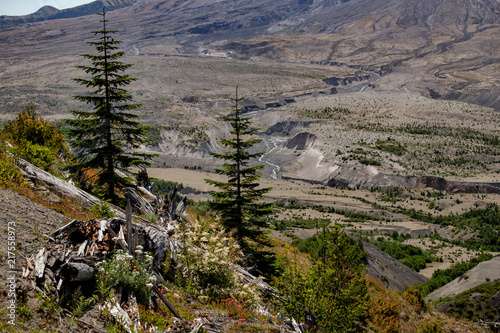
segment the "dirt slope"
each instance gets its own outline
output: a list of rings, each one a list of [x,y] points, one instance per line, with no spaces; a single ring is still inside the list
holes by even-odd
[[[490,260],[481,263],[463,275],[428,295],[427,298],[433,301],[445,297],[452,297],[486,282],[487,282],[487,278],[494,280],[500,278],[500,255]]]
[[[25,257],[35,251],[43,244],[45,239],[56,229],[64,225],[68,221],[66,217],[50,209],[46,208],[11,190],[0,189],[0,224],[2,228],[0,235],[0,281],[5,281],[7,270],[7,260],[12,258],[9,254],[7,243],[8,241],[8,231],[14,231],[15,237],[15,256],[17,277],[21,275],[21,267],[26,265]],[[1,282],[0,287],[0,295],[4,292],[5,285]]]
[[[371,277],[378,280],[389,288],[395,290],[401,290],[407,287],[410,287],[424,283],[428,279],[417,273],[401,262],[395,259],[382,251],[378,250],[376,247],[366,242],[363,242],[363,248],[367,253],[366,262],[365,262],[367,274]]]

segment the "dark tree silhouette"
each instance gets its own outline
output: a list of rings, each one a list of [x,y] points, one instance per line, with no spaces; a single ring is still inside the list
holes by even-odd
[[[81,56],[91,61],[91,66],[80,65],[76,67],[90,74],[92,78],[77,78],[73,80],[93,90],[89,94],[74,96],[80,101],[93,105],[93,111],[70,111],[77,119],[67,119],[69,140],[75,154],[75,162],[68,168],[72,171],[95,169],[99,170],[97,174],[97,184],[107,186],[107,198],[115,202],[116,198],[115,188],[131,185],[127,177],[119,176],[117,170],[121,169],[126,171],[128,167],[134,166],[139,167],[150,166],[149,161],[156,155],[134,152],[130,152],[147,141],[144,135],[149,127],[143,126],[136,120],[138,116],[128,112],[139,107],[137,103],[130,103],[132,97],[123,87],[137,79],[121,73],[132,65],[117,61],[125,54],[116,46],[121,43],[113,38],[117,30],[108,30],[107,26],[106,13],[103,8],[101,21],[103,25],[102,30],[92,32],[99,39],[88,43],[96,48],[97,55],[87,54]]]
[[[248,239],[259,241],[263,233],[261,228],[268,225],[262,218],[272,212],[271,203],[261,202],[265,195],[271,188],[258,188],[260,184],[256,181],[261,177],[257,172],[265,166],[261,165],[249,166],[249,161],[263,155],[265,153],[250,153],[249,149],[260,140],[252,137],[258,129],[251,127],[252,122],[247,118],[242,117],[238,102],[244,98],[238,98],[238,88],[236,88],[236,97],[232,99],[235,103],[232,113],[222,118],[232,126],[231,133],[233,137],[229,139],[221,139],[221,144],[229,150],[222,154],[212,153],[212,155],[225,161],[222,169],[215,169],[216,173],[228,177],[226,182],[204,179],[207,183],[215,185],[220,191],[213,191],[209,193],[215,198],[210,204],[211,208],[221,213],[222,222],[227,230],[236,230],[238,241],[244,249],[247,245],[243,240]]]
[[[236,89],[236,97],[232,99],[235,103],[232,113],[222,118],[232,126],[232,139],[222,138],[220,143],[229,150],[223,154],[211,153],[215,157],[225,161],[222,169],[215,169],[216,173],[228,177],[226,182],[207,179],[204,181],[215,186],[220,190],[209,192],[215,199],[209,204],[212,209],[221,213],[222,222],[227,230],[235,230],[238,241],[244,250],[249,245],[244,241],[248,239],[259,242],[263,232],[261,228],[268,224],[261,218],[272,212],[271,203],[262,202],[263,197],[272,188],[257,188],[261,185],[257,182],[261,175],[257,173],[264,165],[248,166],[249,161],[262,155],[264,153],[250,153],[249,149],[260,139],[250,137],[258,130],[251,127],[251,120],[243,117],[237,103],[243,98],[238,98],[238,89]]]

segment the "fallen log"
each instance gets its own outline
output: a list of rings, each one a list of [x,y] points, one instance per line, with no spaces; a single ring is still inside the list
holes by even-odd
[[[22,159],[18,160],[18,168],[24,176],[34,184],[42,184],[47,187],[50,191],[61,197],[67,197],[78,203],[83,207],[88,209],[94,206],[104,204],[105,202],[68,182],[56,177],[45,171]],[[160,203],[151,192],[141,186],[136,189],[130,188],[125,189],[126,194],[131,200],[134,212],[143,215],[153,214],[162,209],[158,207]],[[163,216],[169,217],[165,219],[169,221],[171,215],[175,215],[175,194],[177,190],[174,191],[171,196],[168,209],[163,212]],[[121,218],[125,218],[126,214],[124,210],[119,207],[109,203],[110,209],[114,212],[116,217]],[[138,191],[142,193],[141,196]]]
[[[61,196],[69,197],[78,202],[85,208],[90,208],[101,203],[101,200],[94,196],[61,179],[60,179],[41,169],[22,159],[20,159],[18,163],[20,170],[27,179],[31,180],[34,184],[42,183],[49,188],[49,190]]]

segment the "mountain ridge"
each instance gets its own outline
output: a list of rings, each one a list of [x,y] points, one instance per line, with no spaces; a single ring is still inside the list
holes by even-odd
[[[13,28],[20,25],[51,20],[66,18],[75,18],[94,14],[101,11],[104,6],[109,11],[110,11],[132,5],[136,0],[98,0],[90,3],[70,8],[60,10],[52,6],[45,5],[32,14],[14,16],[4,15],[0,16],[0,31]]]

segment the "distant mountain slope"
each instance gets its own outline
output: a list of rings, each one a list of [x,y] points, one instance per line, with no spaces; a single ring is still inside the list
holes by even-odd
[[[129,6],[138,0],[99,0],[87,4],[67,9],[60,10],[50,6],[45,6],[41,8],[36,12],[32,14],[21,16],[0,16],[0,30],[12,28],[18,25],[49,20],[65,18],[74,18],[94,14],[101,11],[104,6],[108,12],[109,11]]]
[[[113,23],[119,26],[122,33],[135,42],[148,41],[163,41],[166,36],[175,38],[189,52],[198,47],[192,42],[210,43],[216,41],[239,41],[266,36],[289,35],[295,37],[285,41],[287,45],[291,44],[300,47],[304,36],[315,34],[342,34],[341,40],[324,50],[327,60],[333,56],[341,43],[348,43],[356,54],[369,53],[390,43],[400,57],[416,50],[423,52],[422,48],[431,44],[439,44],[442,51],[450,47],[449,43],[466,41],[476,33],[500,24],[500,0],[423,0],[419,1],[407,0],[259,0],[100,0],[89,4],[65,10],[59,10],[47,6],[30,15],[18,17],[0,16],[0,29],[24,23],[83,16],[100,11],[104,5],[108,10],[119,9],[109,16]],[[69,27],[73,23],[69,21],[59,24]],[[88,32],[81,30],[80,35]]]
[[[500,109],[500,92],[498,88],[500,56],[497,51],[500,47],[500,0],[272,0],[100,0],[90,4],[61,11],[46,6],[36,13],[25,17],[0,17],[0,58],[11,59],[85,53],[89,33],[99,26],[98,19],[89,14],[101,11],[103,3],[108,10],[117,9],[109,13],[110,27],[119,30],[124,50],[135,55],[202,55],[215,54],[245,59],[255,59],[309,62],[327,65],[338,64],[362,70],[384,68],[383,76],[397,69],[413,76],[411,80],[400,86],[428,97],[459,100]],[[60,21],[54,18],[69,18]]]
[[[500,255],[488,261],[479,263],[477,266],[467,272],[462,276],[454,280],[433,292],[426,297],[430,300],[437,300],[446,297],[453,297],[463,292],[471,289],[490,280],[493,280],[499,278],[500,270]]]
[[[391,30],[420,29],[442,34],[466,33],[469,25],[499,24],[500,2],[497,0],[474,1],[470,0],[359,0],[278,0],[274,1],[258,0],[187,0],[183,1],[169,0],[155,0],[151,1],[139,0],[131,9],[140,23],[154,22],[160,26],[174,28],[168,32],[199,34],[241,31],[265,27],[265,34],[281,32],[294,33],[300,32],[311,33],[319,33],[354,32],[358,30],[373,32]],[[257,29],[263,34],[264,30]]]

